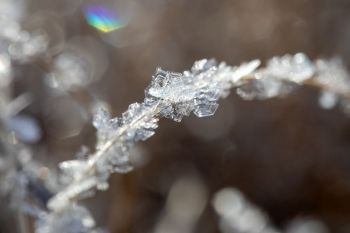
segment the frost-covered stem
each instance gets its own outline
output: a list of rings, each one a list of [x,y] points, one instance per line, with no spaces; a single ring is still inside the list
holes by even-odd
[[[87,169],[91,171],[92,170],[94,170],[96,163],[101,157],[105,155],[107,150],[112,146],[119,141],[119,143],[123,143],[120,140],[127,131],[133,128],[137,128],[139,123],[144,121],[145,118],[152,118],[157,117],[157,116],[161,110],[161,108],[159,108],[160,102],[155,102],[149,109],[138,116],[133,121],[128,124],[123,126],[117,131],[116,136],[115,138],[109,141],[99,150],[94,154],[91,157],[88,162],[89,167],[88,165]]]
[[[104,157],[110,155],[106,152],[117,144],[123,145],[124,141],[124,136],[130,129],[137,128],[139,123],[144,121],[145,118],[154,117],[158,115],[160,110],[159,105],[159,101],[151,107],[146,111],[139,115],[138,117],[128,124],[118,129],[113,139],[109,140],[98,150],[90,156],[85,167],[81,172],[72,182],[72,183],[59,193],[56,195],[56,199],[54,199],[50,202],[49,207],[53,209],[64,209],[65,205],[57,206],[57,207],[52,204],[57,200],[59,200],[61,205],[63,200],[66,205],[68,205],[70,201],[71,202],[76,200],[79,195],[89,189],[97,185],[98,180],[94,178],[96,174],[97,163]],[[93,177],[93,179],[87,179],[87,177]]]
[[[94,188],[102,180],[98,177],[100,172],[98,167],[101,162],[103,163],[111,157],[116,156],[115,153],[126,153],[127,151],[120,150],[124,147],[130,147],[135,141],[144,140],[153,135],[153,131],[157,126],[157,122],[160,117],[170,117],[177,121],[181,119],[183,115],[187,115],[194,110],[197,116],[213,115],[217,106],[215,102],[220,96],[225,97],[229,88],[235,85],[235,81],[252,72],[260,64],[257,60],[239,67],[230,67],[223,64],[218,67],[206,61],[201,61],[197,68],[192,70],[192,74],[182,74],[166,72],[159,70],[153,79],[158,79],[149,88],[145,99],[143,103],[130,105],[129,109],[123,115],[122,119],[99,119],[97,123],[99,125],[98,132],[102,135],[100,144],[94,154],[90,155],[87,161],[82,162],[76,167],[77,163],[73,160],[74,168],[80,171],[74,175],[68,186],[58,193],[49,201],[48,205],[49,209],[56,211],[63,210],[78,198],[81,194]],[[103,172],[103,180],[106,180],[113,171],[112,167],[106,167]],[[64,168],[72,169],[72,163],[63,164]],[[125,164],[125,161],[118,161],[113,164],[118,166]],[[116,147],[118,152],[113,151],[113,155],[109,152]],[[193,75],[193,80],[187,75]],[[168,92],[170,91],[174,92],[175,96]],[[162,95],[169,94],[170,98]],[[210,90],[214,88],[218,90]],[[206,109],[207,104],[209,109]]]
[[[127,172],[131,170],[128,152],[135,143],[141,140],[146,140],[154,134],[159,118],[165,117],[180,122],[183,116],[187,116],[192,112],[199,117],[204,117],[213,115],[218,107],[217,100],[226,97],[229,93],[231,88],[237,88],[237,93],[246,100],[257,99],[264,99],[286,95],[293,88],[285,83],[315,86],[327,92],[344,97],[350,97],[350,82],[346,71],[339,61],[335,60],[326,61],[320,60],[313,63],[304,54],[297,54],[293,56],[288,55],[271,59],[264,68],[257,69],[261,61],[255,60],[237,67],[228,66],[224,63],[217,64],[214,60],[201,60],[196,62],[190,71],[179,73],[168,72],[158,69],[153,77],[152,82],[145,92],[146,96],[142,104],[137,103],[131,104],[126,112],[119,118],[111,118],[107,111],[102,111],[97,114],[93,123],[97,130],[97,144],[96,151],[85,160],[77,160],[65,161],[59,165],[63,171],[62,176],[68,177],[67,185],[48,202],[48,207],[52,214],[61,212],[72,206],[78,199],[83,197],[85,193],[99,189],[104,189],[108,186],[107,180],[113,172]]]
[[[350,99],[350,93],[349,91],[345,91],[340,88],[338,88],[335,86],[328,85],[321,82],[316,78],[314,79],[310,79],[306,80],[301,83],[294,83],[296,84],[304,86],[308,86],[316,89],[320,91],[322,91],[337,94],[335,95],[349,99]],[[244,77],[243,76],[241,80],[247,82],[247,83],[242,83],[242,85],[245,85],[249,82],[252,82],[257,80],[256,76],[254,75],[257,73],[264,70],[265,69],[259,69],[251,75],[249,75]],[[293,83],[295,82],[290,81],[289,82]]]

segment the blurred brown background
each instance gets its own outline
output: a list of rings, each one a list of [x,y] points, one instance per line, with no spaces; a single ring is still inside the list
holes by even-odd
[[[29,65],[18,66],[16,88],[17,94],[27,90],[34,94],[34,102],[25,112],[39,119],[44,135],[40,142],[31,145],[38,155],[38,159],[54,167],[56,162],[72,158],[82,143],[93,149],[95,134],[88,117],[83,117],[78,106],[88,106],[91,101],[91,94],[109,104],[114,115],[120,115],[131,102],[142,101],[143,93],[157,65],[169,70],[182,71],[189,68],[196,59],[212,58],[232,64],[238,64],[244,61],[257,58],[265,60],[275,55],[302,52],[313,58],[339,55],[348,65],[350,60],[350,0],[295,0],[291,1],[271,0],[164,0],[98,1],[115,9],[126,22],[125,27],[107,34],[100,33],[86,23],[82,9],[89,1],[33,0],[25,2],[29,10],[23,21],[24,28],[45,30],[50,40],[48,54]],[[318,90],[301,87],[286,98],[263,101],[243,101],[233,93],[227,99],[222,100],[215,116],[204,119],[190,117],[179,124],[168,120],[162,120],[156,135],[139,147],[142,158],[134,171],[125,175],[116,174],[110,180],[110,190],[85,201],[102,226],[106,226],[112,232],[154,232],[164,213],[169,193],[176,182],[182,179],[187,180],[198,186],[205,204],[194,224],[194,232],[219,232],[217,216],[211,204],[212,194],[225,187],[237,187],[250,200],[265,211],[277,228],[283,229],[296,216],[311,216],[325,223],[330,232],[350,233],[350,119],[340,109],[324,110],[318,106]],[[44,84],[45,75],[50,72],[52,59],[68,46],[83,46],[84,56],[96,66],[86,68],[96,80],[85,89],[71,91],[69,95],[53,95]],[[191,207],[190,203],[182,206],[184,212]],[[3,232],[13,232],[8,228],[4,222]],[[186,193],[181,201],[186,202]]]

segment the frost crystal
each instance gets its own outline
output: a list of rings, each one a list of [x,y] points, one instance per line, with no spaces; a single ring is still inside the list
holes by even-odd
[[[229,90],[240,78],[256,69],[260,63],[256,61],[243,65],[239,68],[228,66],[224,63],[219,64],[219,66],[215,60],[204,59],[196,62],[191,69],[191,71],[186,71],[182,74],[165,71],[159,68],[156,71],[153,77],[151,85],[146,90],[146,98],[145,102],[158,101],[162,101],[164,105],[161,115],[179,122],[183,116],[187,116],[193,111],[196,116],[201,117],[209,116],[214,114],[218,106],[217,101],[220,97],[224,97],[228,94]]]
[[[262,75],[294,82],[299,84],[309,79],[314,75],[316,68],[306,55],[301,53],[293,55],[287,55],[280,57],[274,57],[268,61],[265,71],[260,74]]]
[[[154,131],[158,126],[159,117],[166,117],[178,121],[192,112],[199,117],[209,116],[214,114],[218,106],[218,98],[227,96],[230,88],[235,87],[241,78],[252,73],[261,63],[257,60],[235,67],[228,66],[224,63],[217,64],[214,60],[203,59],[195,63],[190,71],[179,73],[169,72],[158,68],[153,76],[152,82],[145,92],[145,98],[143,103],[134,103],[118,118],[112,118],[106,110],[100,109],[93,118],[93,125],[97,131],[97,140],[96,151],[85,160],[77,160],[67,161],[60,164],[64,179],[67,185],[65,189],[55,195],[48,203],[49,209],[56,211],[63,209],[76,200],[85,196],[95,188],[100,189],[108,188],[107,178],[114,172],[122,173],[129,172],[133,168],[130,163],[129,153],[134,144],[141,140],[145,140],[154,135]]]
[[[198,117],[204,117],[213,115],[218,107],[218,105],[216,102],[220,96],[218,92],[206,92],[202,91],[204,92],[199,93],[194,100],[195,110],[194,109],[194,114]]]

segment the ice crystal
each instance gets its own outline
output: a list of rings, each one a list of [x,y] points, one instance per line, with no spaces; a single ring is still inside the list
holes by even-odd
[[[127,111],[122,114],[122,117],[111,119],[110,115],[106,110],[101,110],[95,115],[93,123],[97,130],[97,149],[104,151],[107,155],[100,159],[97,164],[97,170],[101,173],[101,177],[106,177],[105,171],[114,171],[124,173],[129,171],[133,168],[129,164],[129,147],[135,142],[142,140],[146,140],[154,134],[154,130],[158,127],[158,118],[153,117],[146,114],[154,106],[150,106],[143,103],[135,103],[130,105]],[[124,141],[122,142],[117,142],[107,148],[103,147],[110,142],[117,141]],[[137,119],[144,114],[146,116],[141,120]],[[128,126],[126,131],[124,128]]]
[[[156,71],[151,84],[146,90],[146,98],[147,102],[159,100],[163,101],[164,107],[161,113],[161,115],[179,122],[183,116],[187,116],[192,112],[199,117],[209,116],[214,114],[218,106],[216,102],[220,97],[224,97],[227,95],[228,91],[238,79],[251,72],[260,64],[256,61],[243,65],[239,68],[228,66],[224,63],[219,64],[214,60],[203,59],[194,63],[194,64],[190,71],[185,71],[184,74],[165,71],[159,68]]]
[[[261,75],[285,80],[297,83],[301,83],[309,79],[314,75],[316,68],[315,66],[309,59],[305,54],[299,53],[298,54],[292,55],[287,54],[287,55],[280,57],[274,57],[268,61],[265,71],[260,74]]]

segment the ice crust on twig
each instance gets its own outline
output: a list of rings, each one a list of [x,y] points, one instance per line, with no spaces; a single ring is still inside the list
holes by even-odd
[[[121,117],[112,118],[109,112],[103,109],[99,110],[93,118],[93,124],[97,131],[97,138],[96,151],[84,160],[63,161],[60,166],[67,181],[67,186],[50,200],[48,206],[53,211],[62,210],[91,190],[108,188],[107,178],[114,172],[123,173],[129,172],[132,168],[129,152],[136,142],[145,140],[154,135],[159,119],[164,117],[180,122],[184,116],[188,116],[192,113],[198,117],[204,117],[213,115],[218,107],[218,100],[227,96],[232,88],[236,88],[237,93],[246,100],[272,98],[286,95],[296,86],[306,84],[330,91],[334,89],[336,95],[349,91],[339,83],[348,84],[349,80],[346,69],[336,60],[320,60],[313,62],[304,54],[299,53],[294,55],[287,55],[270,59],[265,67],[258,69],[260,61],[256,60],[237,66],[230,66],[224,63],[218,63],[212,59],[205,59],[195,62],[191,69],[182,73],[172,72],[157,68],[150,85],[145,90],[144,102],[131,104]]]

